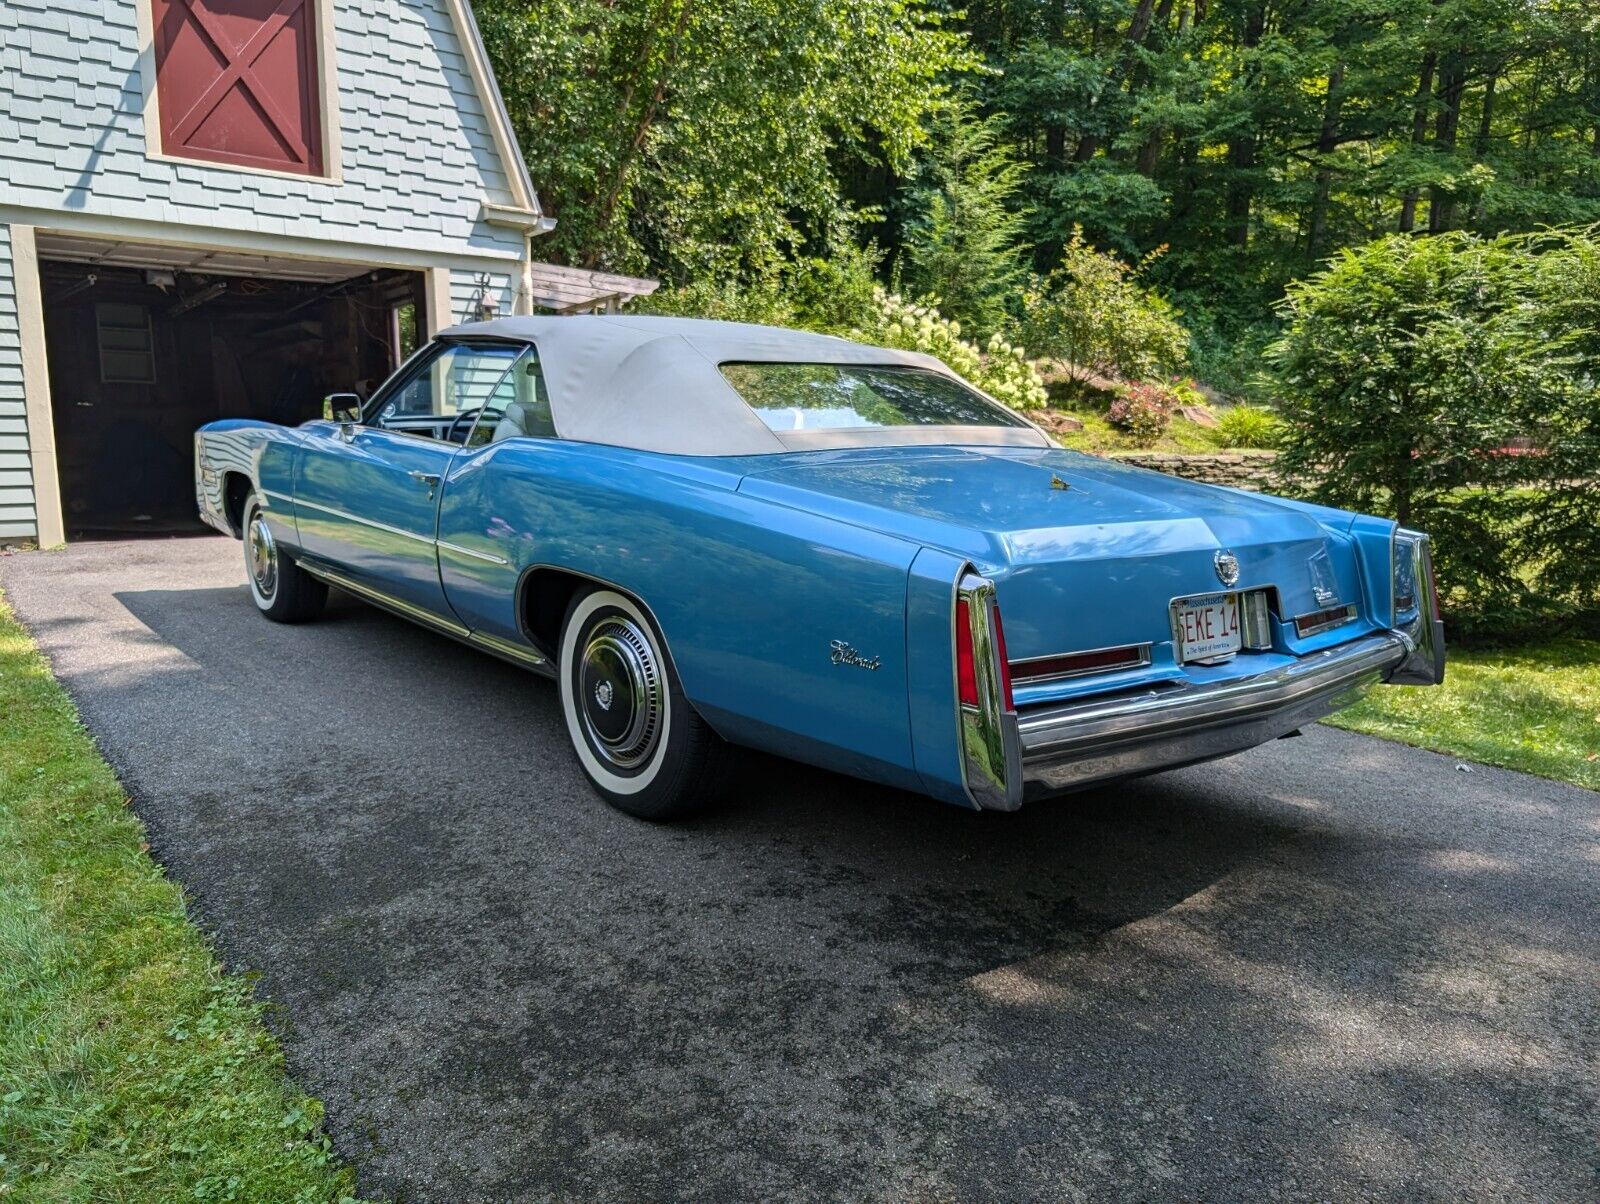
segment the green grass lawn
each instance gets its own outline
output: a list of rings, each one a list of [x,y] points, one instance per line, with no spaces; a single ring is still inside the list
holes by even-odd
[[[103,1202],[221,1200],[285,1203],[349,1199],[354,1177],[336,1161],[321,1127],[321,1106],[286,1081],[282,1056],[244,979],[224,973],[207,941],[187,917],[182,893],[147,855],[142,826],[43,660],[0,597],[0,1200]]]
[[[1600,641],[1556,638],[1509,651],[1454,651],[1450,654],[1445,685],[1436,688],[1386,687],[1374,691],[1363,702],[1328,721],[1336,725],[1470,759],[1600,790]]]

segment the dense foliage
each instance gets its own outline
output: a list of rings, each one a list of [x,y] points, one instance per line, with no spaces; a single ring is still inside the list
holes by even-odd
[[[1600,515],[1594,482],[1600,478],[1600,344],[1593,327],[1600,246],[1590,232],[1570,232],[1482,239],[1462,233],[1419,239],[1395,235],[1341,255],[1326,270],[1289,288],[1284,336],[1272,349],[1287,427],[1280,465],[1321,501],[1386,514],[1434,535],[1442,575],[1462,597],[1512,610],[1525,604],[1534,584],[1547,596],[1582,605],[1600,601],[1600,564],[1594,527]]]
[[[1337,250],[1395,232],[1517,231],[1600,220],[1600,22],[1589,0],[1069,0],[978,0],[961,10],[932,0],[806,0],[705,6],[690,0],[476,0],[476,9],[533,175],[560,224],[544,251],[569,262],[646,271],[680,284],[768,270],[774,257],[824,255],[842,239],[875,240],[910,295],[940,295],[950,314],[986,338],[1014,266],[1049,271],[1081,227],[1088,242],[1137,262],[1161,244],[1172,248],[1153,269],[1187,316],[1209,376],[1243,381],[1282,288]]]
[[[666,275],[677,282],[767,269],[778,256],[826,233],[847,215],[834,165],[839,158],[868,156],[888,169],[905,169],[927,138],[925,120],[942,106],[948,76],[972,64],[961,38],[932,11],[906,0],[750,0],[734,5],[678,0],[476,0],[475,8],[510,114],[545,205],[560,216],[544,252],[573,263]]]
[[[1234,446],[1286,444],[1286,463],[1316,495],[1432,529],[1457,596],[1515,610],[1536,596],[1579,607],[1600,601],[1600,406],[1600,250],[1588,227],[1600,222],[1600,14],[1593,0],[1032,0],[805,0],[704,6],[692,0],[473,0],[512,116],[544,200],[560,221],[541,249],[551,259],[660,276],[665,286],[644,309],[797,325],[931,351],[1018,409],[1046,403],[1043,376],[1099,438],[1169,442],[1189,428],[1172,417],[1171,380],[1191,372],[1216,392],[1284,408],[1222,407],[1216,439]]]

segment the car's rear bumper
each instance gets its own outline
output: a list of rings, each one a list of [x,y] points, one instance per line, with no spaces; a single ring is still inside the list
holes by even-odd
[[[1400,633],[1385,631],[1252,675],[1206,685],[1177,685],[1029,710],[1016,718],[1016,737],[1020,750],[1020,781],[1005,800],[1019,806],[1023,800],[1072,790],[1098,782],[1190,764],[1238,752],[1286,734],[1347,705],[1390,676],[1412,654],[1413,644]]]

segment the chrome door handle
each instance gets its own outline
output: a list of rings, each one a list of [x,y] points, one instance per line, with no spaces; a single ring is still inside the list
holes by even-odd
[[[431,489],[437,487],[441,481],[441,475],[412,470],[408,475],[415,481],[426,486]]]

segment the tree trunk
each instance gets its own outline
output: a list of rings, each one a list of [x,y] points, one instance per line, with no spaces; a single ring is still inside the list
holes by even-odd
[[[1474,146],[1474,157],[1476,162],[1482,162],[1487,156],[1492,135],[1493,114],[1497,88],[1498,73],[1491,73],[1486,82],[1482,103],[1478,130]]]
[[[1113,87],[1107,91],[1114,91],[1118,82],[1123,78],[1132,62],[1133,50],[1143,43],[1154,18],[1156,0],[1140,0],[1126,30],[1113,76]],[[1104,140],[1098,135],[1086,133],[1078,142],[1074,155],[1074,161],[1080,163],[1090,161]]]
[[[1465,79],[1465,56],[1459,51],[1451,51],[1440,63],[1437,97],[1439,108],[1435,118],[1434,141],[1435,150],[1446,155],[1452,155],[1456,149],[1460,105]],[[1441,185],[1430,186],[1430,199],[1428,227],[1431,234],[1449,229],[1454,219],[1455,198],[1451,190]]]
[[[1413,103],[1411,142],[1414,148],[1420,149],[1426,142],[1427,121],[1436,65],[1436,56],[1430,52],[1424,57],[1419,73],[1419,82]],[[1414,185],[1404,192],[1398,230],[1402,233],[1409,233],[1414,229],[1420,189]]]
[[[1339,63],[1329,75],[1323,117],[1316,148],[1317,160],[1314,194],[1309,222],[1308,250],[1313,260],[1319,257],[1325,243],[1333,173],[1330,157],[1337,148],[1340,116],[1343,100],[1344,63]]]
[[[1230,139],[1228,145],[1228,161],[1230,176],[1226,192],[1226,236],[1230,244],[1241,249],[1248,245],[1250,216],[1255,184],[1253,177],[1256,162],[1257,134],[1254,121],[1249,132]],[[1255,3],[1246,10],[1239,43],[1246,56],[1242,87],[1248,96],[1253,91],[1257,74],[1251,52],[1257,49],[1264,34],[1266,19],[1266,3]]]

